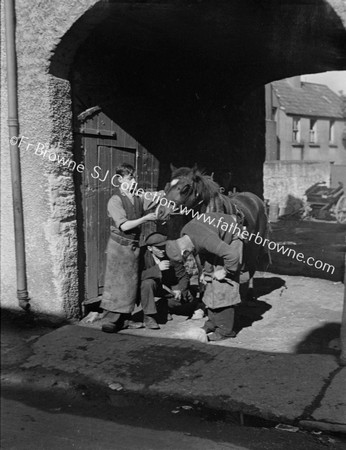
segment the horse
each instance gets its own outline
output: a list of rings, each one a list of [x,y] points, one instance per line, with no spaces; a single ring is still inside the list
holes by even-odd
[[[180,223],[180,228],[197,213],[220,212],[227,214],[235,214],[248,233],[254,235],[263,242],[268,238],[269,230],[269,225],[264,203],[258,196],[250,192],[235,193],[230,196],[224,195],[220,186],[212,178],[201,171],[196,166],[193,168],[183,167],[176,169],[172,167],[172,175],[171,180],[165,187],[165,202],[161,201],[156,211],[158,220],[167,222],[170,216],[185,214],[185,221]],[[253,277],[262,257],[266,258],[266,263],[270,262],[269,250],[250,238],[244,245],[244,260],[242,272],[249,272],[247,281],[251,286]],[[172,238],[172,226],[168,228],[168,238],[174,239],[178,238],[176,230]]]

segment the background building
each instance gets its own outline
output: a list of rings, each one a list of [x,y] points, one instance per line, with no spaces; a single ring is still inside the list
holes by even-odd
[[[301,76],[291,78],[273,82],[267,87],[271,92],[271,105],[268,105],[267,111],[269,116],[265,119],[271,123],[267,129],[267,133],[273,133],[273,136],[267,136],[266,160],[297,161],[326,161],[337,164],[346,164],[346,143],[343,139],[345,126],[345,119],[342,108],[343,104],[342,98],[325,85],[307,82],[301,82]]]
[[[328,186],[337,187],[341,181],[346,188],[346,116],[344,110],[344,99],[325,85],[308,82],[302,82],[300,75],[290,78],[272,82],[266,86],[266,160],[264,168],[264,188],[265,196],[269,201],[278,205],[281,214],[288,214],[294,212],[302,206],[306,190],[316,183],[323,182]]]

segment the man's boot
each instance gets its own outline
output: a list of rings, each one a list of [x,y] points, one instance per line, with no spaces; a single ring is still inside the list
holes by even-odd
[[[144,315],[144,324],[145,328],[156,330],[161,328],[160,327],[153,316],[151,315]]]
[[[104,310],[104,311],[103,315],[101,319],[102,329],[103,332],[111,333],[115,333],[121,329],[123,320],[121,320],[122,316],[122,314]]]
[[[222,335],[217,331],[212,332],[207,334],[208,341],[215,342],[227,339],[236,337],[236,333],[233,331],[227,336]]]
[[[139,329],[144,328],[144,324],[141,322],[139,322],[131,320],[131,316],[132,317],[130,314],[126,316],[126,321],[125,319],[123,325],[122,329]]]

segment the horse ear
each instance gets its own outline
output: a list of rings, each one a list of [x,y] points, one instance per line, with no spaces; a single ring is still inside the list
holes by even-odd
[[[192,174],[194,178],[199,175],[200,175],[200,171],[196,162],[192,168]]]
[[[172,173],[178,169],[171,163],[170,164],[170,168]]]

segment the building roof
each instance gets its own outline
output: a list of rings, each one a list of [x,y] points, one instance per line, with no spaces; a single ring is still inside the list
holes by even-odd
[[[307,82],[301,82],[299,87],[293,87],[291,83],[287,80],[280,80],[271,83],[276,94],[280,105],[284,110],[288,114],[319,117],[343,118],[342,109],[342,99],[328,87],[325,85]]]

